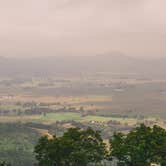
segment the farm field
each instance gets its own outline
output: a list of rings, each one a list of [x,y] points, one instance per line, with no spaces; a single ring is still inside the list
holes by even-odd
[[[15,106],[10,103],[18,102],[23,103],[34,102],[38,104],[41,103],[45,103],[49,104],[49,108],[53,109],[67,107],[74,107],[77,109],[84,106],[84,109],[97,110],[102,114],[108,115],[114,113],[124,114],[134,116],[138,115],[153,116],[158,116],[165,117],[166,99],[166,85],[165,80],[153,79],[136,79],[135,76],[130,75],[123,78],[119,78],[123,76],[108,75],[104,75],[98,76],[94,75],[88,76],[85,75],[84,77],[77,76],[73,77],[65,77],[33,78],[5,78],[0,81],[0,109],[11,110],[12,108],[18,110],[23,108],[19,106]],[[24,86],[28,84],[30,86]],[[57,103],[54,105],[51,103]]]
[[[136,124],[136,119],[132,118],[115,118],[111,117],[93,116],[88,116],[82,117],[80,113],[72,113],[68,112],[70,113],[49,113],[44,116],[42,115],[36,115],[30,116],[26,115],[22,116],[1,116],[0,118],[0,122],[7,123],[19,122],[23,123],[32,122],[48,124],[54,123],[58,121],[69,121],[71,120],[83,122],[97,121],[102,122],[106,122],[110,120],[116,120],[120,122],[124,123],[128,122],[133,124],[135,122]]]
[[[111,117],[98,116],[92,115],[82,116],[81,113],[68,112],[66,113],[48,113],[45,115],[35,115],[31,116],[27,115],[19,116],[1,116],[0,118],[0,122],[3,123],[23,123],[33,122],[31,123],[48,124],[52,124],[57,122],[74,121],[84,123],[88,122],[95,123],[106,123],[110,121],[115,121],[121,124],[135,125],[138,123],[139,123],[147,121],[152,121],[157,124],[159,125],[165,123],[162,123],[163,119],[157,119],[153,117],[150,117],[142,119],[143,120],[136,118],[129,118]]]
[[[10,158],[10,162],[15,164],[17,166],[31,166],[35,161],[33,155],[33,148],[39,137],[46,135],[50,137],[55,134],[60,135],[69,128],[74,127],[84,128],[91,127],[96,130],[102,131],[102,137],[106,140],[116,131],[127,133],[134,127],[142,123],[151,126],[158,125],[166,129],[166,116],[165,112],[166,104],[166,80],[161,80],[137,79],[130,75],[127,77],[121,78],[117,75],[101,75],[90,75],[70,77],[65,76],[44,78],[25,78],[21,77],[13,78],[1,78],[0,83],[0,128],[3,133],[2,137],[0,139],[0,160],[6,160]],[[8,146],[3,146],[7,143],[8,141]]]

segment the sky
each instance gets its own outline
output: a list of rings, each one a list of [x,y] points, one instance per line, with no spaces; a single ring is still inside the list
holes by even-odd
[[[104,54],[116,51],[132,56],[146,56],[151,57],[166,56],[166,12],[165,8],[166,4],[166,0],[0,0],[0,56],[19,56],[23,57],[36,56],[51,56],[72,55],[81,56],[89,55]]]

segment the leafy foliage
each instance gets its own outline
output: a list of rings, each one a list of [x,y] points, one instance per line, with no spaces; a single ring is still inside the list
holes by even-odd
[[[52,138],[44,136],[40,138],[34,150],[37,161],[36,166],[101,166],[105,164],[109,165],[113,165],[124,166],[150,166],[151,162],[159,163],[163,166],[166,166],[166,130],[165,130],[158,126],[153,126],[153,128],[148,127],[142,124],[141,126],[137,127],[132,130],[127,134],[119,133],[114,133],[110,140],[110,144],[106,147],[99,131],[95,131],[90,128],[82,130],[78,128],[71,128],[60,137],[54,136]],[[14,154],[11,148],[14,148],[13,144],[9,144],[8,145],[6,141],[7,146],[0,144],[1,149],[4,149],[4,153],[2,150],[0,153],[2,161],[6,161],[11,163],[13,165],[32,165],[32,160],[28,161],[32,156],[27,155],[30,153],[24,154],[24,149],[20,149],[21,145],[19,148]],[[28,133],[33,131],[21,126],[15,125],[17,131],[19,127],[19,132],[25,129]],[[7,160],[3,154],[7,152],[11,156],[11,160]],[[0,162],[0,166],[11,166],[4,162]],[[9,131],[11,130],[11,126],[2,126]],[[31,133],[31,136],[38,136],[34,133]],[[1,142],[3,137],[3,131],[1,137]],[[24,147],[28,148],[28,144]],[[13,136],[13,134],[9,132]],[[108,146],[110,146],[109,150]],[[29,157],[25,158],[27,156]]]
[[[90,163],[98,163],[102,160],[103,160],[106,154],[106,150],[105,144],[104,144],[99,132],[97,131],[93,131],[90,127],[86,130],[81,130],[77,128],[73,129],[69,129],[63,136],[59,137],[54,136],[52,140],[47,137],[42,137],[35,148],[36,159],[38,160],[38,166],[86,166]]]
[[[136,128],[132,130],[129,134],[125,135],[121,133],[115,133],[111,139],[110,140],[111,148],[111,152],[110,156],[113,158],[117,158],[118,160],[118,165],[121,166],[149,166],[151,162],[156,162],[161,163],[162,166],[166,165],[166,131],[158,126],[154,126],[153,128],[147,127],[146,126],[142,124],[141,126]]]

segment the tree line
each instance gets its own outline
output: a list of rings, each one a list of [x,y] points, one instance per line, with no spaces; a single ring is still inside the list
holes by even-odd
[[[135,128],[128,133],[124,134],[120,132],[114,133],[108,142],[104,141],[101,136],[100,131],[95,131],[90,128],[84,130],[77,128],[72,128],[59,137],[55,135],[50,138],[46,136],[40,138],[35,148],[34,153],[36,160],[35,166],[108,166],[116,165],[119,166],[149,166],[153,163],[157,163],[162,166],[166,166],[166,130],[158,126],[149,127],[143,124],[139,125],[141,126]],[[9,166],[11,165],[3,162],[0,165],[1,166]]]

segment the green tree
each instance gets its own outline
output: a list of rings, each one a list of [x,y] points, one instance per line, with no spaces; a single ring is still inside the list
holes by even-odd
[[[105,157],[107,152],[106,151],[105,145],[101,137],[100,132],[92,130],[93,129],[89,128],[86,130],[81,130],[77,128],[73,128],[75,129],[70,129],[66,132],[65,132],[63,136],[59,137],[54,136],[51,140],[47,137],[42,137],[39,141],[35,148],[35,152],[37,161],[38,161],[37,165],[40,166],[86,166],[91,163],[92,163],[96,164],[101,162]]]
[[[154,126],[153,128],[148,127],[142,124],[141,126],[136,128],[131,131],[126,135],[125,135],[121,133],[115,133],[111,139],[110,138],[111,152],[110,154],[111,158],[115,158],[118,159],[118,165],[121,166],[149,166],[151,162],[158,162],[163,166],[165,165],[166,161],[166,131],[158,126]]]
[[[4,162],[0,161],[0,166],[12,166],[8,163]]]

